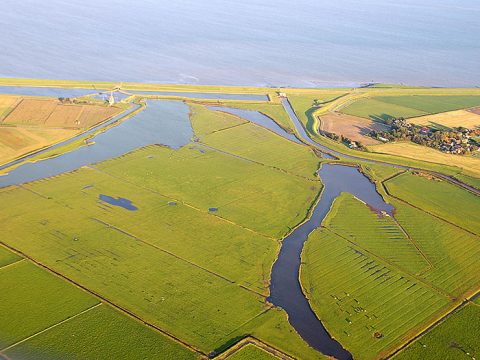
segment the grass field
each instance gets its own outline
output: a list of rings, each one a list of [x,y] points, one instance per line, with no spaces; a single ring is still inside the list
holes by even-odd
[[[410,118],[435,113],[440,113],[455,110],[468,108],[480,105],[480,96],[468,95],[402,95],[398,96],[376,96],[369,98],[359,100],[345,107],[341,111],[346,114],[368,118],[378,121],[384,121],[394,117],[401,117]]]
[[[0,304],[0,351],[44,329],[81,312],[97,304],[99,301],[71,285],[49,274],[45,271],[26,261],[20,261],[0,270],[0,289],[8,289],[8,291],[2,291],[2,300]]]
[[[390,166],[384,166],[386,165],[365,162],[361,164],[361,168],[364,174],[368,177],[374,182],[377,181],[381,181],[386,179],[402,171],[401,169]]]
[[[238,351],[233,354],[226,359],[230,360],[273,360],[278,359],[277,357],[252,344],[247,344]]]
[[[84,169],[73,174],[66,174],[57,179],[37,183],[31,186],[32,190],[54,199],[62,206],[71,207],[73,213],[77,212],[91,218],[116,227],[165,251],[170,252],[189,262],[220,275],[260,293],[265,293],[270,274],[270,270],[278,245],[276,241],[233,224],[204,209],[197,209],[177,198],[168,197],[157,192],[153,192],[93,170]],[[115,207],[99,200],[100,194],[126,198],[132,201],[139,211],[128,211],[120,207]],[[35,201],[35,197],[19,194],[16,207],[21,208],[20,200],[24,199],[24,206],[28,206],[28,201]],[[4,194],[12,197],[15,192]],[[225,258],[225,252],[230,255]],[[173,202],[177,205],[168,205]],[[12,203],[16,199],[11,198]]]
[[[387,196],[387,200],[395,206],[395,220],[387,216],[379,217],[364,204],[348,194],[342,194],[335,202],[323,223],[324,229],[319,229],[310,235],[302,255],[303,262],[301,276],[302,285],[310,299],[314,310],[325,323],[327,329],[359,359],[377,357],[400,344],[435,318],[440,316],[461,299],[478,291],[480,266],[476,260],[480,254],[479,238],[422,210]],[[411,203],[446,219],[472,229],[477,225],[476,217],[478,200],[474,195],[451,184],[405,173],[385,182],[389,191]],[[393,172],[385,172],[379,164],[365,171],[375,179],[389,178]],[[377,339],[372,335],[377,331],[383,336]],[[459,205],[458,212],[448,210]],[[394,190],[391,184],[397,182]]]
[[[194,352],[170,339],[158,332],[142,324],[119,313],[106,305],[101,305],[79,316],[67,321],[16,346],[5,352],[9,359],[14,360],[55,359],[73,360],[110,359],[166,359],[170,360],[187,359],[199,359],[199,354]]]
[[[3,267],[11,264],[22,259],[21,257],[2,247],[0,247],[0,269]]]
[[[275,168],[281,169],[289,173],[311,179],[319,179],[315,176],[320,160],[309,147],[292,142],[258,125],[248,122],[243,122],[236,116],[210,110],[198,106],[192,108],[191,122],[195,133],[199,138],[200,142],[217,149]]]
[[[438,179],[432,180],[424,176],[414,175],[409,172],[400,175],[386,182],[386,187],[392,195],[405,199],[410,203],[455,224],[460,226],[480,236],[480,197],[447,182]]]
[[[313,114],[318,108],[314,106],[314,101],[318,100],[319,104],[326,103],[346,94],[342,91],[337,91],[337,92],[314,94],[310,94],[288,93],[288,98],[297,116],[304,126],[308,131],[313,131]]]
[[[461,110],[457,110],[433,115],[428,115],[409,119],[409,122],[414,124],[421,125],[425,125],[431,127],[440,129],[444,128],[463,127],[471,129],[475,128],[480,126],[480,115],[474,113],[470,111]]]
[[[278,247],[277,242],[231,222],[223,219],[208,210],[213,195],[205,192],[205,206],[192,206],[185,200],[187,196],[196,201],[198,186],[212,183],[213,187],[223,183],[225,191],[217,191],[223,198],[239,194],[250,186],[261,192],[262,196],[255,195],[251,210],[259,209],[257,222],[263,226],[269,222],[286,223],[279,215],[295,218],[304,217],[308,203],[304,197],[314,190],[305,191],[302,182],[312,182],[266,167],[214,151],[209,165],[220,159],[218,171],[210,165],[203,172],[198,171],[206,166],[201,158],[208,155],[187,147],[174,151],[162,147],[152,146],[129,155],[98,165],[103,171],[115,170],[117,179],[101,172],[85,169],[69,174],[27,185],[28,190],[11,188],[0,192],[6,211],[0,211],[2,220],[6,225],[5,232],[19,236],[10,239],[9,243],[66,276],[87,287],[206,352],[219,348],[232,339],[245,333],[252,333],[261,338],[294,352],[304,346],[285,322],[285,318],[279,323],[279,314],[273,318],[259,316],[268,308],[263,297],[252,291],[265,292],[273,260]],[[139,210],[132,212],[97,201],[101,193],[113,196],[121,196],[132,200]],[[130,182],[123,180],[136,165],[150,181]],[[304,199],[300,202],[283,199],[282,194],[292,194],[300,191]],[[251,175],[246,183],[230,177],[237,172]],[[163,190],[175,190],[178,197],[160,195]],[[296,184],[291,190],[283,190],[282,182]],[[268,179],[263,189],[257,183],[264,177]],[[281,333],[272,331],[271,326],[281,326]],[[184,168],[184,174],[176,172],[175,167]],[[230,204],[232,211],[238,206],[235,201]],[[186,182],[184,186],[177,182],[183,178]],[[223,215],[221,205],[217,215]],[[156,188],[142,190],[143,186]],[[178,205],[168,205],[173,200]],[[250,219],[246,212],[242,217]],[[241,198],[238,202],[243,207]]]
[[[379,141],[367,136],[369,132],[373,130],[380,131],[385,131],[389,128],[383,124],[364,118],[338,113],[329,113],[320,116],[320,130],[325,131],[346,137],[352,140],[357,141],[364,145],[370,145],[379,144]]]
[[[219,209],[214,213],[218,216],[265,235],[275,237],[281,237],[291,228],[304,219],[306,215],[305,209],[312,203],[320,188],[320,182],[290,175],[278,170],[214,150],[203,148],[202,152],[194,146],[186,146],[176,151],[157,146],[153,146],[129,154],[117,160],[106,161],[98,166],[101,170],[135,184],[180,200],[205,212],[210,208]]]
[[[285,111],[282,105],[278,103],[268,102],[263,103],[224,103],[223,105],[225,106],[242,109],[249,110],[257,111],[262,113],[274,120],[277,124],[290,133],[295,133],[295,126],[291,121],[288,115]]]
[[[26,125],[59,128],[65,128],[86,129],[111,117],[121,112],[121,108],[96,105],[87,105],[65,104],[53,99],[42,99],[24,98],[3,121],[4,124]]]
[[[188,261],[153,244],[153,238],[139,240],[126,234],[125,230],[106,225],[90,217],[86,212],[74,207],[69,212],[65,206],[38,202],[43,207],[37,211],[30,209],[28,217],[30,234],[22,234],[22,221],[15,221],[14,216],[18,217],[18,213],[12,213],[6,231],[23,235],[8,243],[25,253],[33,255],[36,259],[56,271],[142,318],[208,353],[238,335],[235,330],[265,310],[262,297],[239,286],[234,282]],[[32,204],[33,200],[16,193],[17,203]]]
[[[472,304],[468,304],[463,308],[449,317],[443,322],[417,340],[393,358],[400,360],[414,360],[418,359],[431,360],[443,359],[446,360],[469,359],[479,358],[480,350],[480,342],[478,341],[480,337],[480,306]]]
[[[418,273],[428,268],[429,264],[415,246],[411,239],[408,238],[392,217],[386,215],[380,216],[370,210],[368,206],[349,194],[343,193],[340,197],[336,199],[330,211],[328,218],[324,221],[323,225],[336,234],[352,242],[369,253],[381,258],[390,264],[412,274]]]
[[[457,299],[472,293],[480,287],[480,280],[478,276],[480,269],[480,263],[476,260],[480,254],[480,244],[478,236],[473,235],[422,211],[402,202],[390,200],[395,209],[395,217],[422,252],[427,258],[431,265],[430,269],[421,274],[421,278],[453,299]]]
[[[439,113],[454,110],[469,108],[480,105],[480,96],[456,95],[443,95],[439,96],[431,95],[432,96],[424,95],[413,95],[409,96],[380,96],[375,98],[378,100],[387,103],[419,110],[428,113]]]
[[[448,166],[455,166],[467,175],[480,178],[480,158],[447,154],[435,149],[415,144],[411,142],[394,142],[396,143],[391,143],[369,146],[368,148],[371,152],[399,156],[407,159],[420,160],[427,162]]]
[[[328,230],[320,228],[313,232],[309,237],[303,252],[301,277],[302,285],[316,314],[321,318],[329,332],[358,359],[372,359],[401,341],[414,328],[434,315],[448,304],[447,298],[402,271]]]
[[[408,118],[421,116],[427,114],[427,112],[409,107],[381,101],[376,98],[367,98],[356,101],[342,109],[341,112],[346,114],[365,118],[369,118],[376,121],[382,122],[395,117],[403,117]]]

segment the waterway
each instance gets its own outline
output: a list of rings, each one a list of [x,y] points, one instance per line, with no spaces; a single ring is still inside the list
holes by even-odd
[[[290,323],[309,345],[326,355],[333,356],[338,359],[352,359],[351,355],[334,339],[330,335],[312,310],[309,303],[302,290],[299,280],[299,273],[301,261],[301,255],[304,243],[311,232],[320,226],[328,212],[335,198],[342,192],[348,192],[368,204],[371,208],[392,214],[392,206],[384,202],[383,198],[379,195],[374,186],[357,168],[348,166],[324,164],[319,172],[324,188],[319,201],[312,213],[310,219],[296,229],[283,240],[279,255],[272,269],[269,301],[282,308],[287,312]]]
[[[83,166],[120,156],[137,148],[152,144],[161,144],[176,149],[190,142],[193,136],[193,132],[189,118],[189,107],[181,101],[163,100],[148,100],[146,109],[106,131],[99,134],[92,138],[92,145],[83,146],[56,157],[51,158],[33,163],[25,163],[12,170],[7,174],[0,177],[0,187],[24,183],[54,176],[77,169]]]

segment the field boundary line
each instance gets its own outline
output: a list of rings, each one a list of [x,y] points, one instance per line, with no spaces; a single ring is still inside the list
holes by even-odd
[[[295,144],[308,146],[295,135],[297,134],[292,134],[303,144],[299,144],[285,137],[266,127],[259,125],[254,122],[235,114],[230,113],[226,111],[220,110],[212,110],[222,113],[234,116],[242,120],[246,120],[248,124],[249,123],[258,128],[260,128],[268,131],[276,136],[278,136],[283,139]],[[273,117],[266,114],[260,111],[256,111],[267,117],[271,120],[278,126],[284,130],[285,130],[284,127],[279,125],[279,124]],[[243,109],[236,108],[236,109],[243,110]],[[223,106],[225,107],[229,107],[228,104],[227,106]]]
[[[446,297],[447,300],[451,301],[453,300],[453,296],[447,292],[442,289],[438,288],[427,282],[423,279],[418,277],[414,274],[408,272],[404,270],[397,265],[387,260],[360,246],[354,242],[346,238],[340,234],[326,227],[322,226],[321,227],[334,234],[351,244],[361,249],[375,258],[393,267],[402,274],[410,277],[421,283],[431,290],[436,292],[439,295]]]
[[[233,157],[256,164],[261,165],[274,170],[277,171],[284,173],[288,175],[297,177],[310,181],[314,181],[312,182],[318,181],[318,179],[312,178],[308,178],[301,175],[292,173],[287,170],[278,167],[265,164],[245,157],[238,155],[210,146],[203,142],[200,142],[199,145],[208,149]]]
[[[25,185],[21,184],[19,185],[15,185],[19,188],[32,193],[43,198],[44,199],[49,200],[48,196],[46,196],[38,192],[34,191],[34,190],[24,186]]]
[[[18,263],[22,262],[26,260],[27,259],[23,258],[18,260],[11,263],[10,263],[1,267],[0,266],[0,271],[4,269],[12,266]]]
[[[452,222],[443,218],[443,217],[436,215],[418,206],[414,205],[409,202],[394,195],[389,191],[385,183],[382,181],[382,185],[387,195],[403,203],[408,205],[429,215],[436,218],[457,228],[476,237],[476,238],[480,237],[480,234],[478,234]]]
[[[201,266],[179,256],[156,245],[142,239],[119,228],[115,226],[96,218],[92,217],[90,219],[99,223],[105,226],[121,233],[131,238],[155,249],[165,253],[169,255],[190,265],[200,269],[225,281],[229,282],[231,284],[235,284],[244,289],[248,291],[252,292],[266,299],[266,295],[264,295],[246,287],[246,286],[240,284],[235,281],[231,280],[224,276],[207,269]]]
[[[143,319],[138,315],[131,311],[117,304],[85,286],[69,278],[61,273],[38,261],[19,250],[12,247],[1,240],[0,243],[1,244],[12,251],[26,258],[36,265],[46,270],[91,295],[99,299],[104,303],[108,304],[118,311],[130,317],[159,332],[170,339],[184,346],[197,354],[205,356],[206,354],[198,349],[163,329]]]
[[[253,336],[249,335],[227,349],[223,352],[217,355],[214,359],[217,360],[224,360],[229,358],[237,352],[243,348],[248,345],[253,345],[270,354],[274,356],[283,360],[294,360],[295,358],[282,351],[259,339]]]
[[[54,328],[67,322],[96,308],[102,305],[104,303],[100,302],[82,311],[63,320],[44,329],[19,341],[5,348],[1,349],[0,348],[0,353],[2,353],[14,347],[35,337]]]
[[[459,311],[468,304],[472,304],[477,305],[471,300],[480,294],[480,290],[477,290],[476,292],[465,299],[459,304],[454,307],[449,311],[433,322],[421,331],[416,334],[407,341],[402,344],[396,348],[392,349],[387,355],[386,358],[390,359],[391,358],[399,353],[406,348],[415,341],[435,328],[446,320],[453,315]]]
[[[20,96],[20,99],[18,100],[17,101],[8,113],[4,115],[2,119],[1,118],[1,123],[4,123],[11,114],[16,110],[19,105],[23,102],[24,98]]]
[[[234,125],[219,129],[213,131],[209,133],[204,135],[205,136],[226,130],[227,130],[241,126],[250,123],[248,122],[250,121],[246,120],[242,123]]]
[[[408,233],[404,228],[397,220],[396,218],[392,216],[392,218],[395,223],[398,227],[404,234],[406,237],[421,255],[427,263],[428,265],[427,269],[423,269],[423,270],[418,273],[422,274],[427,272],[434,268],[433,264],[427,256],[426,256],[417,243]]]

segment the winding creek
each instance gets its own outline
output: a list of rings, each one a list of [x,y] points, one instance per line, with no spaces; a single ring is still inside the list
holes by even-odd
[[[277,259],[272,268],[269,301],[285,310],[290,323],[305,341],[316,350],[341,360],[352,358],[351,354],[333,339],[313,311],[302,290],[299,280],[302,248],[309,234],[321,225],[335,198],[342,192],[348,192],[366,203],[373,209],[394,215],[392,206],[386,203],[376,190],[374,185],[355,167],[335,164],[324,164],[318,172],[324,186],[319,199],[308,219],[284,239]],[[106,131],[96,135],[93,139],[92,145],[83,146],[59,156],[34,163],[24,163],[0,178],[0,187],[20,184],[53,176],[74,170],[80,167],[122,155],[137,148],[152,144],[160,144],[175,148],[181,147],[191,141],[193,134],[189,118],[189,107],[181,101],[169,100],[148,100],[146,109]],[[288,133],[268,117],[255,111],[221,107],[209,107],[213,110],[227,112],[244,118],[268,129],[292,141],[300,142],[295,136]],[[303,142],[330,153],[344,155],[317,143],[310,138],[292,109],[287,99],[283,99],[283,104]],[[103,196],[100,200],[132,210],[137,208],[126,199]],[[125,112],[107,123],[109,124],[121,117],[125,116]],[[136,110],[136,106],[128,111]]]

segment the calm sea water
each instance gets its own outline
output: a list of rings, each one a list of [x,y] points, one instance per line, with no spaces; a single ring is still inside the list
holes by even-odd
[[[0,21],[0,76],[184,83],[313,86],[340,86],[372,81],[444,86],[480,86],[480,0],[303,0],[138,0],[68,0],[3,0]]]

